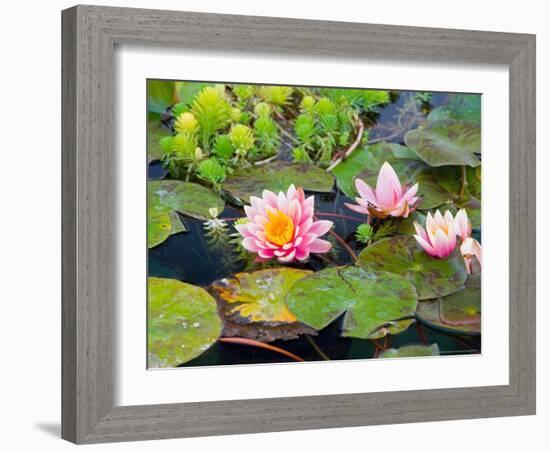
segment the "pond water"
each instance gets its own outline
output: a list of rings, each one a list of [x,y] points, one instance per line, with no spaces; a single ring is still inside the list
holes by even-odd
[[[245,262],[239,259],[232,249],[215,242],[204,230],[202,221],[180,216],[189,232],[174,234],[161,244],[148,250],[148,274],[152,277],[173,278],[204,287],[217,280],[231,277],[245,269]],[[440,332],[417,321],[403,333],[388,336],[386,346],[396,348],[409,344],[430,345],[436,343],[442,355],[472,354],[481,352],[481,336],[455,335]],[[181,366],[199,366],[262,363],[290,362],[286,357],[265,349],[217,342],[202,355]],[[365,218],[345,208],[344,203],[352,201],[335,188],[328,194],[315,194],[315,206],[320,218],[332,220],[334,224],[334,231],[346,241],[349,246],[357,252],[364,248],[354,237],[356,227]],[[377,346],[369,340],[340,337],[342,317],[312,337],[316,344],[331,360],[375,358],[378,351]],[[393,102],[370,117],[373,123],[369,139],[388,137],[387,142],[402,143],[404,134],[395,129],[396,115],[405,108],[412,93],[401,93]],[[300,356],[307,361],[318,361],[322,360],[310,341],[304,337],[294,339],[273,341],[271,344]],[[335,243],[336,252],[330,255],[338,266],[353,263],[351,257],[339,244]],[[294,263],[290,267],[313,270],[318,270],[328,265],[315,254],[306,264]],[[220,218],[233,219],[244,215],[242,210],[227,204]],[[166,174],[159,162],[149,165],[149,179],[163,178]],[[436,94],[430,99],[431,108],[447,103],[448,94]],[[340,214],[356,217],[358,221],[336,216]],[[231,220],[229,226],[230,232],[234,232]],[[476,236],[480,238],[478,230]]]

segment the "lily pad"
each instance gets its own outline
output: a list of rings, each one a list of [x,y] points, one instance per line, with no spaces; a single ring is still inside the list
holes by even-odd
[[[441,355],[440,354],[438,344],[434,344],[430,346],[416,345],[409,345],[401,347],[397,349],[392,348],[382,353],[378,358],[387,358],[410,357],[437,356]]]
[[[458,334],[469,334],[478,335],[481,331],[481,297],[480,276],[470,276],[464,289],[445,297],[424,302],[420,302],[418,306],[416,315],[419,320],[427,325],[442,331]]]
[[[428,117],[428,121],[445,120],[449,119],[456,120],[465,120],[479,122],[481,121],[481,95],[477,94],[450,94],[449,102],[445,105],[438,107],[431,111]]]
[[[194,218],[204,220],[210,218],[209,209],[216,208],[221,212],[224,207],[224,203],[219,197],[206,187],[198,184],[173,180],[148,181],[148,214],[152,217],[164,213],[169,213],[175,211]]]
[[[212,289],[220,300],[225,303],[222,307],[226,314],[231,316],[238,315],[245,322],[276,322],[291,323],[296,322],[296,317],[288,309],[285,302],[285,297],[288,291],[296,281],[312,273],[311,271],[287,268],[261,270],[250,273],[237,273],[234,278],[220,280],[212,285]]]
[[[276,193],[280,191],[286,191],[291,184],[302,188],[307,191],[320,192],[331,192],[334,182],[333,177],[328,173],[315,165],[307,163],[290,163],[282,161],[277,161],[272,163],[257,167],[253,167],[239,171],[225,181],[223,189],[239,200],[248,203],[251,196],[260,196],[262,192],[266,189]]]
[[[216,342],[221,332],[221,320],[217,314],[217,305],[215,299],[208,294],[204,289],[177,280],[151,277],[148,282],[148,367],[174,367],[194,359],[205,351]]]
[[[209,288],[218,300],[219,308],[223,321],[223,335],[229,337],[234,336],[247,338],[265,342],[269,342],[281,339],[286,340],[296,338],[300,335],[306,334],[315,335],[315,330],[297,321],[295,316],[288,309],[284,300],[289,289],[297,280],[313,272],[289,268],[259,270],[252,273],[238,273],[235,278],[221,280],[214,283]]]
[[[169,130],[161,125],[160,121],[149,121],[147,128],[147,159],[148,163],[159,160],[163,157],[165,153],[159,144],[159,142],[163,137],[172,135]]]
[[[404,319],[410,322],[408,318],[416,310],[417,298],[413,285],[406,279],[390,273],[374,273],[352,266],[325,269],[303,278],[295,283],[287,294],[286,302],[289,308],[300,321],[318,330],[322,329],[345,312],[342,336],[373,339],[383,334],[392,332],[392,324]]]
[[[155,215],[149,215],[148,220],[147,230],[148,236],[148,248],[154,247],[165,241],[170,235],[187,231],[186,227],[175,212],[165,213]]]
[[[472,167],[478,167],[481,163],[475,153],[481,153],[481,128],[479,123],[468,121],[441,120],[430,122],[424,127],[407,132],[404,138],[406,145],[412,150],[424,161],[431,166],[464,165]]]
[[[174,82],[163,80],[155,80],[149,79],[147,82],[147,108],[150,113],[162,114],[165,110],[168,107],[172,104],[174,96],[174,91],[175,87]]]
[[[416,289],[419,300],[441,297],[458,291],[464,284],[467,275],[462,258],[456,251],[446,259],[435,258],[430,256],[420,247],[411,235],[397,235],[376,242],[359,253],[357,264],[362,267],[369,270],[390,272],[403,276],[412,282]]]

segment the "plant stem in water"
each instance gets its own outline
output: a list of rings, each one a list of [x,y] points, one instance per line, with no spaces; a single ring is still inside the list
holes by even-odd
[[[461,167],[462,175],[462,181],[459,195],[461,199],[462,198],[464,197],[467,181],[466,166],[462,165]]]
[[[330,359],[320,348],[311,336],[304,334],[305,337],[313,348],[323,360],[329,361]]]
[[[354,252],[351,248],[345,241],[345,240],[332,230],[329,230],[329,234],[333,236],[348,253],[349,253],[352,258],[354,262],[357,261],[357,257]]]
[[[263,342],[257,341],[250,339],[235,337],[222,337],[217,341],[224,343],[243,345],[251,346],[261,348],[275,352],[283,355],[288,357],[293,360],[299,362],[305,362],[302,358],[292,353],[278,347],[273,346]]]

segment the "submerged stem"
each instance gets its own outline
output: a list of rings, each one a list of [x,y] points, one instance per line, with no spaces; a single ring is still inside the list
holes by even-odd
[[[305,337],[314,349],[323,360],[329,361],[330,359],[320,348],[312,337],[306,334],[305,333]]]
[[[299,362],[305,362],[302,358],[290,352],[263,342],[257,341],[251,339],[235,337],[222,337],[217,341],[224,343],[243,345],[251,346],[261,348],[275,352],[283,355],[288,357],[293,360]]]
[[[349,253],[352,258],[354,262],[357,261],[357,257],[354,252],[351,248],[345,241],[345,240],[332,230],[329,230],[328,233],[336,239],[345,250]]]
[[[459,196],[462,198],[464,197],[467,181],[466,166],[462,165],[461,168],[462,175],[462,179]]]

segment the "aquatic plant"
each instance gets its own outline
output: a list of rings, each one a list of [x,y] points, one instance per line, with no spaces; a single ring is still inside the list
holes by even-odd
[[[191,109],[199,124],[201,136],[201,143],[204,149],[208,151],[210,147],[211,140],[216,132],[224,128],[229,124],[231,111],[229,103],[224,99],[219,89],[212,87],[206,87],[198,93],[192,105]]]
[[[218,190],[221,183],[225,180],[226,176],[226,168],[215,159],[211,158],[205,160],[201,162],[198,166],[197,177],[211,184]]]
[[[396,217],[408,217],[409,213],[415,209],[420,199],[416,195],[418,188],[418,182],[409,188],[402,186],[396,173],[392,166],[386,161],[382,166],[379,172],[377,181],[376,190],[374,190],[360,178],[355,179],[355,186],[360,196],[355,199],[357,204],[344,203],[348,208],[356,212],[372,215],[379,218],[385,218],[389,216]]]
[[[329,220],[314,220],[314,196],[306,198],[303,189],[291,185],[286,192],[275,193],[267,190],[263,192],[262,198],[252,196],[250,200],[251,206],[245,206],[245,212],[249,220],[247,224],[236,225],[236,229],[244,238],[242,242],[243,247],[250,252],[257,253],[257,260],[268,260],[276,258],[280,263],[288,263],[295,260],[302,261],[306,260],[311,253],[325,253],[329,251],[332,245],[328,242],[319,238],[328,232],[334,224]]]
[[[416,233],[414,237],[423,249],[431,256],[439,258],[445,258],[451,254],[456,247],[456,236],[455,221],[449,210],[443,216],[438,209],[433,217],[429,211],[426,220],[426,229],[422,228],[417,222],[414,222]]]
[[[371,225],[369,224],[363,223],[358,226],[355,233],[356,239],[360,242],[365,244],[369,242],[372,238],[374,233],[373,234],[373,229]]]
[[[269,104],[268,104],[264,102],[259,102],[254,108],[254,113],[259,117],[269,117],[271,114],[272,110]]]
[[[238,84],[233,86],[233,91],[237,97],[240,106],[243,107],[247,104],[248,100],[253,96],[253,88],[249,85],[240,85]]]
[[[280,143],[280,139],[278,129],[274,120],[268,116],[259,116],[254,123],[254,134],[257,141],[257,147],[258,151],[261,156],[268,156],[276,153]]]
[[[188,112],[184,112],[177,116],[175,122],[174,127],[177,133],[189,134],[193,134],[197,131],[198,125],[198,121],[192,113]]]
[[[314,97],[310,95],[307,95],[302,98],[300,105],[301,110],[310,113],[312,113],[316,103],[316,101]]]
[[[232,127],[229,133],[229,137],[237,158],[244,159],[249,151],[253,148],[254,144],[254,137],[251,128],[245,125],[241,124],[237,124]]]
[[[291,95],[293,94],[293,88],[289,86],[261,86],[259,89],[259,94],[266,102],[276,106],[280,107],[284,106],[289,103]]]
[[[212,153],[218,157],[223,160],[229,160],[233,156],[235,151],[232,144],[230,136],[226,134],[218,135],[216,138],[212,149]]]

